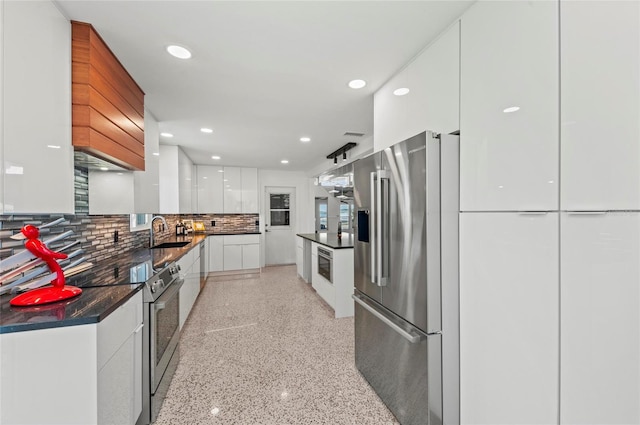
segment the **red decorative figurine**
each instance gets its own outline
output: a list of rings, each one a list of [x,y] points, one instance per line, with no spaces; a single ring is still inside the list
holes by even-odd
[[[72,286],[66,286],[64,272],[56,260],[68,258],[66,254],[50,250],[42,241],[38,239],[40,235],[39,229],[35,226],[31,225],[25,225],[21,230],[22,236],[28,240],[25,243],[25,248],[35,256],[43,260],[47,265],[51,271],[56,273],[56,278],[51,281],[52,287],[40,288],[29,291],[14,298],[9,303],[14,306],[24,306],[44,304],[64,300],[81,294],[82,289]]]

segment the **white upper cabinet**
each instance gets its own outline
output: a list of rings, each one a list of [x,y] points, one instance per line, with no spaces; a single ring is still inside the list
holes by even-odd
[[[69,22],[50,1],[3,1],[2,30],[3,34],[2,87],[2,142],[3,154],[2,172],[4,179],[4,213],[74,213],[74,178],[73,149],[71,143],[71,27]]]
[[[258,208],[258,179],[257,168],[241,168],[242,196],[242,213],[259,213]]]
[[[399,96],[394,95],[393,91],[399,88],[404,88],[409,85],[408,70],[405,68],[393,77],[374,94],[374,151],[380,151],[393,144],[410,137],[408,130],[408,104],[407,95]]]
[[[223,213],[223,190],[224,168],[220,166],[214,166],[196,165],[197,177],[197,213]]]
[[[144,122],[145,158],[145,171],[133,171],[134,181],[134,213],[156,213],[159,209],[159,131],[158,124],[149,111],[145,109]]]
[[[559,347],[559,322],[558,213],[525,214],[513,213],[462,213],[460,219],[460,369],[461,424],[557,424],[558,413]]]
[[[593,210],[640,209],[640,4],[636,1],[562,1],[561,6],[561,105],[562,189],[561,208],[565,210]]]
[[[460,24],[455,23],[417,57],[374,94],[374,150],[378,151],[426,130],[448,133],[459,130],[459,66]],[[395,89],[410,89],[407,94],[400,96],[394,94]]]
[[[463,16],[461,21],[460,142],[460,182],[461,210],[466,211],[498,211],[553,210],[558,208],[558,132],[559,73],[558,52],[558,5],[556,1],[515,1],[476,2]]]
[[[560,400],[561,424],[640,424],[640,285],[640,213],[613,212],[604,214],[576,214],[566,213],[562,215],[561,322],[561,389]]]
[[[192,162],[179,146],[160,145],[159,154],[159,165],[160,169],[159,176],[159,193],[160,213],[175,214],[192,213],[192,189],[194,184],[193,179],[194,175]]]
[[[193,213],[192,194],[193,190],[192,189],[195,183],[193,180],[194,171],[192,162],[182,149],[178,149],[178,159],[179,163],[178,167],[179,175],[179,209],[180,213]]]
[[[409,93],[405,96],[408,102],[408,118],[407,123],[408,133],[407,137],[429,130],[447,134],[459,130],[459,88],[460,66],[460,23],[456,22],[408,66]]]
[[[242,213],[242,173],[240,168],[236,167],[224,167],[224,177],[223,181],[224,185],[224,194],[223,198],[224,206],[224,213]]]
[[[88,174],[89,192],[89,214],[95,215],[100,214],[130,214],[134,209],[134,177],[133,172],[122,172],[93,170],[89,170]]]

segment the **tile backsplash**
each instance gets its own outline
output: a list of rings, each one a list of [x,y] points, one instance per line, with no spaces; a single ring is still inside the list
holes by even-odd
[[[63,240],[50,244],[51,249],[56,250],[76,240],[81,242],[71,250],[83,249],[83,255],[88,261],[99,262],[114,255],[149,246],[149,231],[130,232],[130,215],[91,215],[78,213],[74,215],[0,215],[0,260],[22,251],[24,242],[10,239],[12,235],[18,233],[24,224],[42,225],[62,217],[66,218],[64,223],[41,230],[41,238],[45,240],[51,237],[69,230],[74,231],[72,235]],[[175,226],[179,220],[186,219],[204,223],[206,231],[210,233],[239,233],[259,231],[259,214],[186,214],[180,215],[169,214],[164,215],[169,229],[163,229],[161,220],[154,220],[155,244],[175,235]],[[115,238],[116,231],[118,236],[116,243]]]

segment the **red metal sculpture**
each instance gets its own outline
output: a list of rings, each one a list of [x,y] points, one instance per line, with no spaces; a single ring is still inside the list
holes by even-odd
[[[24,247],[36,257],[42,259],[56,276],[51,282],[53,287],[40,288],[29,291],[14,298],[10,302],[11,305],[20,306],[39,305],[63,300],[80,295],[82,291],[80,288],[65,285],[65,277],[62,269],[56,260],[68,258],[66,254],[50,250],[42,241],[38,239],[40,235],[39,229],[35,226],[31,225],[25,225],[21,230],[22,234],[27,240]]]

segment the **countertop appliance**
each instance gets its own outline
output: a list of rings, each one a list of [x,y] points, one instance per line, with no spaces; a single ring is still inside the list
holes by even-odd
[[[177,347],[179,338],[179,294],[183,281],[179,271],[179,266],[172,262],[155,273],[145,284],[143,291],[143,320],[142,399],[142,412],[135,425],[146,425],[154,422],[158,414],[179,360],[179,351]]]
[[[459,424],[458,238],[458,203],[459,137],[426,132],[354,162],[354,194],[357,217],[354,259],[355,269],[355,361],[358,369],[388,407],[402,424]]]

